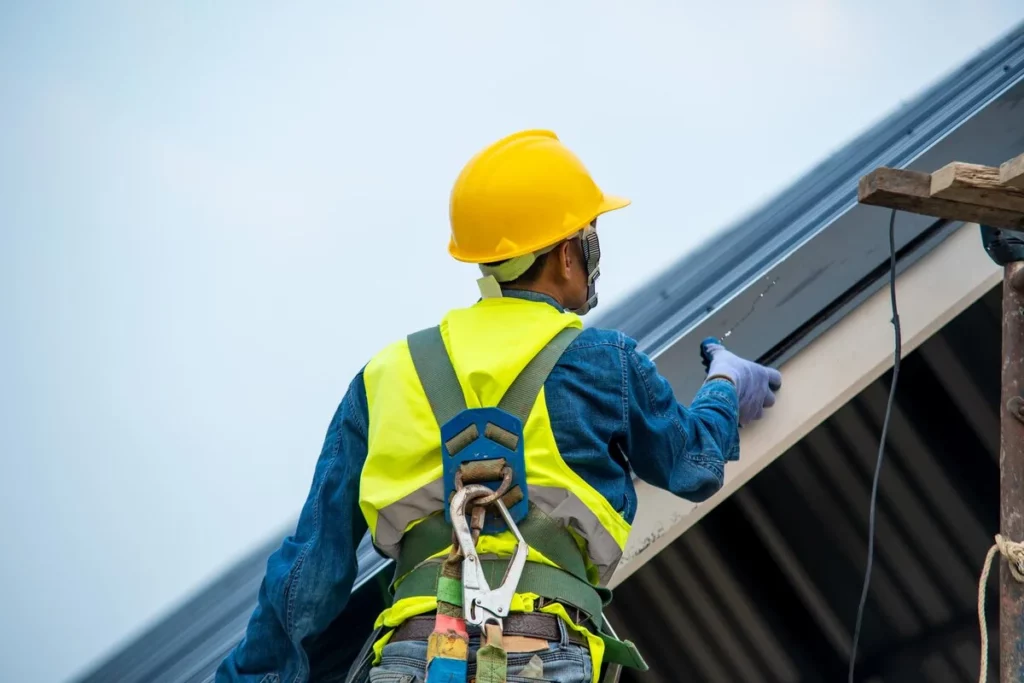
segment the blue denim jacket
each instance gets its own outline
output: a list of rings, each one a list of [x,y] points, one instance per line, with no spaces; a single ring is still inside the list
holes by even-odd
[[[723,485],[724,463],[739,457],[738,398],[732,383],[719,379],[705,382],[688,408],[676,402],[672,389],[632,339],[617,331],[587,328],[568,347],[545,383],[545,394],[553,432],[563,459],[632,523],[638,505],[630,469],[642,480],[689,500],[704,501]],[[367,400],[361,371],[352,381],[331,422],[295,532],[270,556],[255,608],[242,641],[219,667],[215,681],[269,682],[278,680],[299,683],[309,679],[310,663],[306,645],[323,632],[346,606],[357,571],[355,550],[368,527],[358,508],[359,477],[367,452]],[[559,307],[554,300],[533,292],[505,293]]]

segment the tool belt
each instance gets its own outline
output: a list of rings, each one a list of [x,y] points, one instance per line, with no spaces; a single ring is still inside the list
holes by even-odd
[[[550,642],[557,642],[562,639],[558,616],[541,613],[517,613],[505,618],[503,622],[503,634],[507,636],[516,636],[539,639]],[[435,620],[433,615],[422,615],[410,618],[397,628],[391,637],[389,643],[405,641],[426,641],[435,628]],[[577,633],[568,631],[568,641],[578,646],[587,647],[587,641]]]

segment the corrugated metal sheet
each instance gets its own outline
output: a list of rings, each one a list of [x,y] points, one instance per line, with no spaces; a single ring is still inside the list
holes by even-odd
[[[851,214],[856,178],[873,164],[903,165],[943,146],[972,161],[986,164],[988,156],[1024,151],[1024,132],[1013,115],[1024,96],[1024,24],[966,66],[854,142],[752,217],[726,234],[735,248],[715,260],[700,249],[598,321],[638,338],[642,349],[652,354],[703,320],[717,323],[744,317],[744,327],[730,341],[736,351],[760,358],[794,352],[800,341],[824,330],[884,278],[883,238],[875,246],[849,225],[838,225],[837,216]],[[679,681],[664,668],[676,658],[680,671],[694,672],[692,680],[837,680],[836,658],[827,648],[841,649],[842,627],[853,619],[848,604],[821,586],[810,592],[808,579],[786,593],[782,588],[801,572],[836,571],[824,584],[858,588],[856,523],[867,510],[848,500],[823,531],[837,533],[848,565],[835,564],[836,545],[823,534],[821,519],[787,514],[773,507],[794,498],[788,478],[776,479],[770,496],[763,483],[801,459],[790,454],[747,487],[750,491],[723,505],[661,557],[620,588],[617,614],[623,630],[645,643],[658,675]],[[204,681],[241,635],[252,608],[268,554],[278,546],[282,533],[219,581],[201,591],[166,620],[81,679],[88,682]],[[345,661],[358,644],[350,633],[367,630],[381,596],[384,562],[364,543],[359,552],[359,583],[344,618],[315,645],[331,652],[325,663]],[[759,299],[749,282],[779,260],[794,273],[834,274],[834,281],[796,277],[771,291],[778,300],[769,320],[743,296]],[[643,613],[681,604],[682,609],[666,611],[669,628],[651,629],[648,617],[630,620],[621,605],[635,605]],[[941,240],[944,227],[918,220],[899,233],[902,246],[926,234]],[[678,392],[689,388],[676,359],[659,358]],[[755,530],[743,526],[742,503],[768,511]],[[852,447],[843,439],[823,440],[819,430],[796,450],[837,441],[837,453]],[[710,573],[715,583],[681,598],[691,579]],[[962,413],[971,424],[991,422],[992,416],[976,408]],[[890,626],[874,612],[865,624],[870,635]],[[963,352],[954,353],[972,387],[976,381]],[[791,555],[805,543],[821,552]],[[790,551],[788,564],[769,552]],[[754,667],[764,667],[764,678],[750,678]],[[846,455],[854,474],[864,465]],[[727,678],[708,677],[707,671],[727,671]],[[723,577],[731,574],[740,578],[730,587]],[[905,619],[897,633],[913,632]],[[864,652],[878,646],[869,636]],[[838,488],[863,485],[859,478]],[[805,484],[811,475],[790,476]],[[841,457],[830,451],[822,463]]]
[[[779,682],[844,681],[866,557],[869,491],[892,372],[876,381],[619,587],[609,616],[621,634],[642,644],[653,671],[640,675],[625,672],[625,681]],[[1000,288],[996,288],[903,360],[879,491],[875,564],[861,643],[858,681],[966,683],[977,679],[980,646],[976,612],[978,574],[999,522],[998,419],[1000,376]],[[997,620],[995,577],[989,593],[990,626]]]

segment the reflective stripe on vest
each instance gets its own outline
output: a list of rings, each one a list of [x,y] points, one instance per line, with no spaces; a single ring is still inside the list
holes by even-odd
[[[409,528],[444,505],[439,427],[418,377],[405,339],[386,348],[367,365],[364,376],[369,412],[368,454],[360,479],[360,505],[375,544],[385,554],[396,559],[402,539]],[[577,315],[559,312],[547,304],[512,298],[488,298],[468,308],[451,311],[441,323],[441,333],[469,408],[495,406],[524,367],[553,337],[568,326],[583,327]],[[543,389],[524,427],[526,472],[530,500],[548,515],[562,522],[584,542],[594,583],[606,586],[620,559],[631,527],[606,499],[573,471],[560,456],[552,431]],[[500,546],[509,534],[498,534],[491,541]]]

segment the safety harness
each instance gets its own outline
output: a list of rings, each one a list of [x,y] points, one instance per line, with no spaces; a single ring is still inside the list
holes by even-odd
[[[618,640],[602,616],[602,608],[611,602],[611,590],[590,583],[584,553],[572,532],[529,500],[522,431],[549,374],[564,350],[582,331],[578,328],[563,329],[531,359],[494,408],[468,409],[463,389],[437,326],[409,335],[409,347],[416,371],[440,429],[445,509],[428,515],[404,532],[390,588],[394,602],[408,598],[434,596],[437,601],[434,629],[427,641],[427,682],[468,680],[469,626],[478,627],[482,642],[477,651],[475,680],[479,683],[505,683],[507,675],[507,654],[502,643],[503,619],[509,615],[514,594],[535,594],[546,603],[561,603],[580,615],[574,622],[601,640],[609,670],[624,667],[646,671],[647,666],[632,642]],[[476,547],[480,534],[495,535],[509,530],[517,543],[511,558],[477,554]],[[346,680],[361,681],[371,667],[373,643],[380,639],[382,628],[377,629],[359,654]],[[529,550],[547,560],[526,562]]]
[[[468,680],[468,624],[479,627],[483,639],[476,656],[477,683],[504,683],[507,675],[507,655],[502,645],[502,625],[516,593],[537,594],[545,603],[560,603],[573,609],[580,617],[577,625],[587,629],[604,643],[604,660],[617,670],[620,665],[642,670],[648,668],[632,642],[618,640],[603,618],[602,608],[611,602],[611,591],[588,581],[586,561],[573,533],[529,500],[524,452],[523,429],[550,371],[581,329],[564,328],[531,360],[507,390],[496,407],[467,408],[462,388],[437,326],[409,335],[408,342],[413,363],[441,432],[445,510],[431,514],[406,531],[390,588],[395,601],[414,597],[437,596],[435,627],[428,639],[427,683]],[[477,554],[476,545],[480,534],[497,534],[509,530],[517,541],[511,559]],[[526,561],[530,549],[550,562]]]

